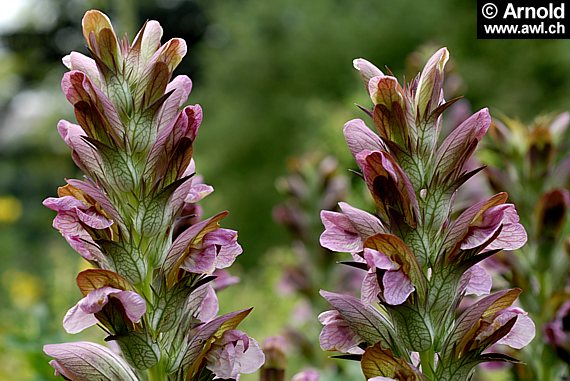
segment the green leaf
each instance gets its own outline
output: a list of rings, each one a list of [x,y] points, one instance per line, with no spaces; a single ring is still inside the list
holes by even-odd
[[[102,251],[107,257],[116,272],[121,274],[133,284],[141,284],[147,273],[147,264],[144,258],[143,259],[137,249],[130,247],[128,248],[118,242],[103,240],[99,240],[95,242],[100,246]]]
[[[185,312],[185,307],[186,301],[191,292],[191,288],[183,284],[179,283],[169,289],[164,286],[157,298],[156,298],[150,318],[151,326],[158,332],[167,332],[180,322],[180,320]],[[187,316],[187,318],[191,318],[191,316]]]
[[[424,351],[432,347],[434,334],[432,326],[427,313],[419,310],[419,307],[407,304],[396,306],[386,306],[395,326],[398,340],[402,341],[409,350],[420,352]]]
[[[126,336],[117,337],[116,340],[120,346],[124,357],[133,367],[139,370],[144,370],[152,367],[157,364],[160,358],[160,349],[158,345],[150,336],[147,332],[131,332]]]

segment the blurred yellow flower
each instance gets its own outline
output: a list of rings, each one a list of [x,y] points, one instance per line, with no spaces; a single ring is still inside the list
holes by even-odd
[[[21,217],[22,211],[22,205],[20,201],[16,198],[12,196],[0,196],[0,222],[12,223],[16,221]]]
[[[34,305],[41,296],[42,285],[40,279],[35,276],[28,273],[15,271],[4,272],[3,280],[9,293],[13,306],[22,309],[27,309]]]

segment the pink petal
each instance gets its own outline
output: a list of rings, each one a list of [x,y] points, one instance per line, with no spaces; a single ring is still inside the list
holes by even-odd
[[[362,283],[361,290],[361,300],[365,305],[369,305],[378,302],[378,296],[382,291],[379,284],[376,272],[368,272],[364,278]]]
[[[80,307],[80,302],[66,312],[63,322],[63,326],[66,332],[71,334],[75,334],[80,332],[89,327],[96,325],[98,321],[93,314],[85,311]]]
[[[61,375],[68,379],[75,381],[108,380],[119,381],[140,381],[128,364],[119,356],[107,348],[95,343],[85,342],[73,342],[75,343],[51,344],[45,345],[43,349],[46,354],[54,359],[50,363],[56,371],[56,375]]]
[[[87,208],[83,203],[72,196],[66,196],[57,198],[50,197],[43,201],[43,205],[57,212],[61,212],[74,211],[77,209],[81,209],[86,210]]]
[[[367,85],[371,78],[384,75],[381,70],[374,65],[368,61],[362,58],[358,58],[353,60],[353,67],[358,70],[362,78],[366,85]]]
[[[71,70],[77,70],[82,72],[86,74],[89,78],[96,86],[101,87],[101,77],[94,60],[80,53],[73,51],[62,59],[63,62],[66,67]]]
[[[375,268],[386,270],[396,270],[400,268],[400,265],[392,261],[388,256],[373,249],[365,248],[364,251],[364,257],[370,269],[377,269]]]
[[[126,291],[110,287],[102,287],[92,291],[85,297],[78,302],[74,307],[69,310],[64,319],[64,328],[70,333],[76,333],[97,323],[97,321],[94,315],[102,310],[104,306],[108,303],[109,297],[112,296],[120,300],[127,316],[133,323],[138,323],[146,311],[146,303],[142,297],[133,291]]]
[[[186,271],[197,274],[211,274],[215,270],[216,256],[216,246],[209,246],[203,249],[191,249],[190,254],[186,256],[182,265],[181,268]]]
[[[211,320],[216,316],[219,311],[219,305],[217,296],[212,286],[208,285],[205,286],[207,290],[200,306],[199,310],[198,319],[203,322],[207,322]]]
[[[187,203],[196,203],[198,202],[213,192],[214,188],[211,186],[206,184],[202,184],[198,183],[199,184],[193,184],[184,201]]]
[[[345,353],[351,353],[358,349],[357,345],[360,343],[360,339],[350,328],[348,324],[335,309],[330,311],[325,311],[318,316],[319,320],[324,326],[320,334],[319,339],[321,348],[326,351],[337,351]]]
[[[321,219],[325,227],[325,231],[320,235],[320,245],[332,251],[353,253],[358,252],[363,250],[363,243],[361,238],[354,228],[349,218],[345,215],[341,213],[326,211],[321,211]]]
[[[460,284],[465,287],[465,294],[468,295],[473,294],[479,296],[489,294],[491,290],[492,286],[492,277],[482,266],[477,264],[468,269],[463,275],[461,279]]]
[[[378,233],[384,233],[387,231],[379,219],[375,216],[367,212],[352,206],[344,202],[339,202],[339,206],[343,214],[347,216],[355,229],[363,239],[365,239]]]
[[[77,212],[78,219],[86,225],[94,229],[99,229],[99,230],[108,228],[113,225],[113,221],[106,218],[102,215],[93,209],[95,208],[89,208],[84,212],[78,209]]]
[[[383,277],[383,296],[386,302],[391,305],[399,305],[405,302],[408,297],[415,289],[412,283],[408,277],[403,271],[399,270],[400,271],[387,271]]]
[[[354,119],[349,121],[344,125],[343,132],[349,148],[353,156],[355,157],[361,152],[366,150],[371,151],[382,150],[386,150],[385,144],[382,141],[379,136],[374,133],[371,129],[366,126],[363,120],[359,119]]]
[[[511,329],[509,333],[498,341],[497,344],[503,344],[515,349],[521,349],[530,343],[535,338],[535,327],[534,323],[528,315],[528,314],[519,308],[511,307],[503,311],[495,320],[502,325],[509,321],[512,317],[517,316],[517,319],[514,325]]]

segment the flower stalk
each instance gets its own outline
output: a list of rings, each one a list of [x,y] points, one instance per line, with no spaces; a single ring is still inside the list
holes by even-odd
[[[219,316],[216,292],[236,282],[226,271],[242,251],[235,231],[219,227],[227,211],[203,220],[198,202],[214,190],[196,175],[192,152],[203,115],[200,105],[184,106],[191,91],[192,81],[183,75],[172,78],[173,72],[186,53],[186,43],[177,37],[161,45],[162,29],[157,21],[147,21],[132,43],[117,37],[107,16],[95,10],[86,12],[82,23],[84,36],[92,59],[74,51],[62,60],[70,70],[62,78],[62,89],[69,102],[73,105],[78,124],[61,120],[57,130],[71,150],[73,159],[86,176],[83,180],[71,179],[57,191],[59,197],[46,199],[43,204],[57,213],[53,224],[70,244],[92,267],[77,275],[77,283],[84,298],[66,314],[63,324],[67,332],[75,333],[97,324],[107,333],[106,341],[114,344],[113,351],[93,343],[70,343],[46,345],[44,351],[54,359],[51,363],[57,374],[71,380],[99,379],[120,380],[192,380],[237,379],[241,373],[253,373],[263,364],[264,356],[256,341],[236,328],[252,309],[239,311]]]

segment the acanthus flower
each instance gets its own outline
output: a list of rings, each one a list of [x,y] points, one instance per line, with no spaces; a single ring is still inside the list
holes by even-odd
[[[118,39],[106,14],[93,10],[86,13],[82,21],[83,31],[92,59],[74,51],[62,60],[70,70],[62,78],[62,90],[74,108],[77,124],[64,121],[58,122],[58,132],[71,150],[73,159],[86,176],[83,180],[67,179],[68,185],[57,190],[59,198],[48,198],[43,204],[57,212],[54,224],[74,249],[95,267],[80,273],[76,281],[84,297],[65,316],[63,324],[67,332],[76,333],[97,323],[108,335],[106,339],[119,347],[121,355],[109,355],[108,350],[90,343],[47,345],[44,351],[55,358],[52,364],[58,373],[71,380],[112,379],[139,380],[149,378],[164,379],[176,373],[181,381],[188,381],[205,375],[214,377],[209,367],[223,377],[238,378],[240,372],[253,372],[261,366],[263,357],[255,341],[235,329],[251,310],[245,310],[217,317],[219,306],[216,291],[235,283],[237,279],[220,270],[230,266],[242,251],[236,231],[220,227],[219,222],[228,212],[223,212],[203,221],[201,208],[197,203],[214,191],[198,175],[192,158],[193,148],[203,117],[200,105],[184,106],[192,88],[192,81],[184,75],[172,79],[172,74],[186,53],[186,43],[177,37],[161,45],[162,29],[157,21],[147,21],[130,45],[127,38]],[[225,360],[224,367],[203,361],[208,354]],[[94,357],[86,352],[93,348]]]
[[[351,253],[354,261],[344,263],[367,271],[362,285],[360,301],[351,296],[320,292],[336,310],[324,312],[324,349],[336,349],[344,353],[354,346],[363,352],[360,358],[363,372],[367,379],[415,380],[468,379],[476,364],[487,361],[515,361],[511,358],[484,351],[494,343],[506,344],[518,349],[527,345],[534,336],[534,326],[524,311],[510,306],[518,296],[519,290],[486,296],[457,319],[456,310],[466,294],[485,295],[491,291],[492,279],[489,273],[478,263],[501,250],[513,250],[525,244],[527,236],[514,205],[505,203],[508,195],[500,194],[472,206],[454,220],[452,216],[455,190],[481,169],[470,170],[465,164],[490,126],[491,119],[487,109],[479,111],[459,125],[444,139],[440,139],[442,120],[441,115],[454,101],[445,102],[442,91],[444,67],[449,57],[447,49],[441,49],[431,57],[418,77],[407,86],[401,87],[396,78],[383,73],[367,61],[358,58],[354,63],[366,85],[373,106],[371,110],[362,109],[372,118],[376,132],[369,130],[362,120],[352,120],[345,125],[344,132],[348,146],[358,165],[375,204],[378,217],[363,211],[367,222],[358,227],[344,210],[340,213],[323,211],[320,216],[326,229],[321,236],[321,244],[330,250]],[[338,341],[330,339],[336,330]]]

